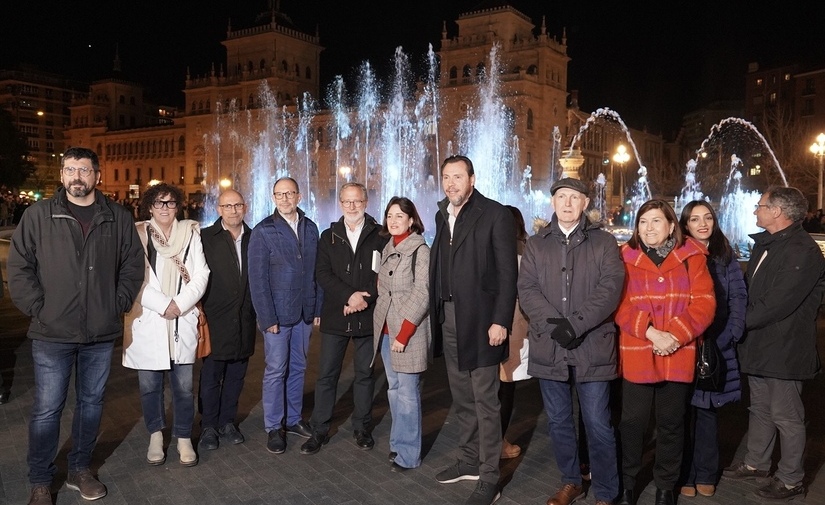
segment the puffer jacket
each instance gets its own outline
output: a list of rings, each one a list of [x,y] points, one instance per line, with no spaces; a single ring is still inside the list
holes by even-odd
[[[577,228],[567,238],[559,227],[555,214],[550,224],[528,239],[521,263],[518,281],[519,302],[530,322],[528,372],[530,376],[559,381],[568,380],[570,365],[576,365],[576,379],[582,382],[611,380],[617,377],[616,329],[612,317],[620,299],[625,273],[616,239],[609,233],[600,229],[583,215]],[[568,318],[578,337],[583,337],[583,341],[577,349],[567,350],[549,336],[556,326],[547,322],[547,318]]]
[[[131,214],[119,204],[109,201],[100,191],[95,191],[95,215],[85,239],[80,224],[70,213],[65,188],[60,187],[52,199],[41,200],[26,210],[13,234],[7,264],[9,291],[13,302],[23,313],[32,317],[27,337],[37,340],[71,343],[88,343],[114,340],[123,334],[123,314],[131,308],[143,281],[144,256]]]
[[[690,404],[702,408],[719,407],[731,402],[738,401],[741,397],[741,381],[736,349],[736,345],[743,336],[747,303],[747,291],[742,270],[738,262],[735,258],[726,265],[709,257],[708,266],[713,281],[717,304],[716,313],[713,321],[703,335],[703,339],[714,338],[725,359],[726,369],[726,377],[723,392],[709,392],[695,389]]]

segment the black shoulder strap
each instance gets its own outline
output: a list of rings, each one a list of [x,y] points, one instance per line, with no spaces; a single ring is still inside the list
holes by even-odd
[[[413,251],[412,256],[411,266],[412,278],[413,282],[415,282],[415,273],[418,249],[425,244],[421,244]]]

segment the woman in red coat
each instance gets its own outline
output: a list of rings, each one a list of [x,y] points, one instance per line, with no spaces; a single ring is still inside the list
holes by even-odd
[[[641,467],[647,427],[651,412],[655,406],[656,450],[653,474],[656,487],[656,505],[671,505],[675,504],[674,489],[679,478],[685,431],[684,426],[685,410],[692,387],[696,357],[696,339],[712,323],[716,305],[713,284],[706,262],[707,249],[699,242],[683,235],[674,211],[666,201],[650,199],[638,210],[633,237],[620,249],[626,269],[625,287],[615,320],[620,330],[619,364],[623,380],[621,421],[622,469],[624,490],[619,505],[632,505],[637,475]]]

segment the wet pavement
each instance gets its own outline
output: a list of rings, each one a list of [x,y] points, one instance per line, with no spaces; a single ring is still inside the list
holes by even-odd
[[[349,353],[340,382],[331,440],[317,455],[303,455],[298,451],[303,439],[290,435],[286,452],[278,456],[267,452],[261,401],[262,342],[259,337],[240,402],[238,424],[247,441],[239,445],[222,445],[217,451],[201,452],[199,465],[187,469],[178,463],[173,444],[165,466],[150,466],[144,462],[149,438],[142,421],[136,371],[121,367],[119,344],[114,353],[99,441],[95,451],[92,468],[108,488],[108,495],[98,503],[109,505],[132,504],[325,504],[434,504],[463,503],[475,486],[471,481],[445,485],[436,482],[435,473],[454,462],[457,433],[450,408],[450,396],[442,357],[437,359],[423,377],[424,450],[422,467],[399,474],[391,472],[387,461],[390,419],[386,395],[386,384],[379,359],[376,366],[375,449],[363,452],[355,446],[350,425],[352,368]],[[0,370],[11,389],[11,402],[0,407],[0,504],[26,504],[29,493],[26,462],[28,417],[32,401],[33,379],[30,342],[25,336],[28,320],[6,298],[0,301]],[[516,406],[507,439],[523,447],[522,457],[501,462],[503,492],[499,504],[544,504],[560,485],[560,475],[553,460],[539,389],[535,380],[520,381],[516,390]],[[825,474],[818,476],[825,461],[825,404],[821,400],[825,391],[825,379],[822,375],[806,383],[803,395],[808,417],[808,443],[805,461],[807,497],[795,503],[825,504]],[[723,407],[720,411],[721,458],[723,466],[741,458],[747,425],[747,401]],[[77,492],[66,489],[65,482],[74,395],[71,387],[61,426],[61,442],[57,459],[58,474],[52,488],[57,505],[87,503]],[[722,481],[714,497],[679,498],[680,505],[741,504],[763,503],[754,493],[755,483]],[[317,331],[312,337],[304,400],[305,419],[311,414],[319,343]],[[653,504],[655,488],[650,472],[652,452],[648,450],[646,467],[639,482],[647,484],[638,501],[639,505]],[[8,231],[0,230],[0,266],[5,276]],[[825,320],[820,319],[820,355],[825,347]],[[592,504],[596,500],[590,496],[576,503]],[[199,432],[196,416],[195,438]]]

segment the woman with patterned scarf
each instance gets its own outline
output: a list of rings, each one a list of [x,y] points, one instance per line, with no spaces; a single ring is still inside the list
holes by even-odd
[[[642,205],[638,211],[633,236],[620,248],[626,271],[624,291],[614,319],[620,330],[619,351],[619,366],[622,379],[622,409],[620,425],[622,475],[624,490],[618,505],[632,505],[637,476],[641,468],[651,410],[655,410],[656,444],[653,474],[656,489],[655,505],[675,505],[674,490],[680,475],[685,432],[685,413],[692,387],[696,357],[696,340],[713,321],[716,304],[713,282],[706,263],[707,248],[696,240],[683,234],[674,211],[666,201],[650,200]]]
[[[142,198],[139,209],[141,217],[149,220],[137,222],[136,226],[145,250],[145,280],[132,310],[126,315],[124,341],[123,365],[138,370],[139,383],[144,421],[150,434],[147,462],[151,465],[164,464],[165,458],[162,429],[166,427],[164,395],[164,378],[168,373],[172,394],[173,416],[172,437],[177,438],[177,448],[182,466],[194,466],[199,462],[190,438],[194,419],[193,365],[196,358],[198,311],[196,304],[205,292],[210,272],[203,252],[198,223],[190,220],[177,221],[176,215],[183,202],[183,195],[179,188],[162,183],[148,189]]]

